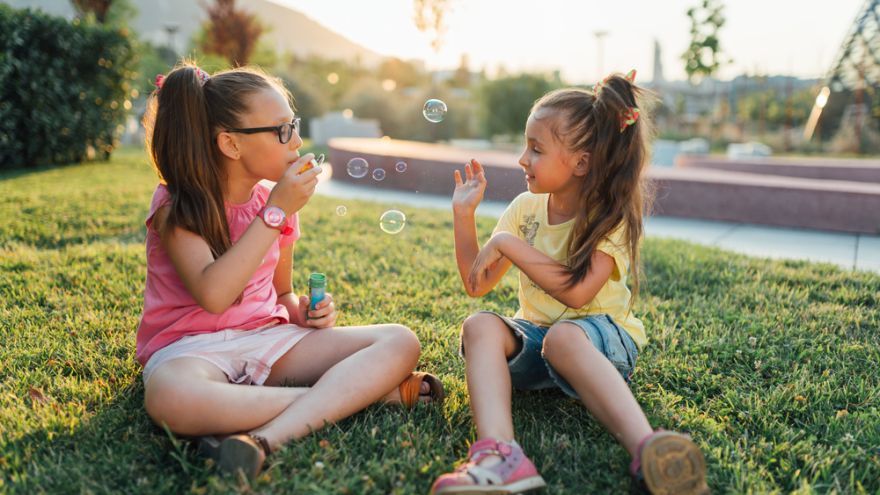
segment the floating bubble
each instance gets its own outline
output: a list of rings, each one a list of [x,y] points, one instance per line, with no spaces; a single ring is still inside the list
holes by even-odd
[[[407,163],[403,161],[398,161],[395,166],[395,170],[400,173],[406,172],[407,168]]]
[[[397,234],[402,231],[406,223],[406,217],[404,213],[398,210],[388,210],[381,215],[380,220],[380,227],[383,232],[390,234]]]
[[[376,168],[372,173],[373,180],[380,181],[384,180],[384,179],[386,175],[385,170],[380,168]]]
[[[441,122],[445,117],[448,110],[446,103],[438,99],[428,99],[424,105],[423,112],[424,117],[430,122],[437,123]]]
[[[348,162],[347,167],[348,174],[352,177],[357,178],[363,178],[367,173],[369,168],[369,164],[365,159],[357,157],[358,158],[353,158]]]
[[[347,214],[347,210],[346,206],[342,205],[340,205],[336,207],[336,214],[339,216],[344,216]]]
[[[325,155],[324,154],[320,154],[315,160],[316,164],[316,166],[320,167],[324,163],[325,159]]]

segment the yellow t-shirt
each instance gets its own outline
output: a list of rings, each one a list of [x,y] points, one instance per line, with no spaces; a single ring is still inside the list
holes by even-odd
[[[647,343],[643,324],[628,308],[631,293],[626,284],[629,268],[629,251],[624,238],[622,228],[618,228],[596,248],[614,258],[615,267],[609,279],[589,304],[579,308],[570,308],[552,297],[520,271],[518,296],[520,307],[515,317],[525,319],[543,326],[549,326],[560,320],[577,318],[593,314],[607,314],[626,330],[640,349]],[[548,205],[549,195],[524,192],[512,201],[500,218],[493,234],[501,231],[511,233],[560,263],[566,264],[569,233],[574,224],[574,219],[555,225],[548,225]]]

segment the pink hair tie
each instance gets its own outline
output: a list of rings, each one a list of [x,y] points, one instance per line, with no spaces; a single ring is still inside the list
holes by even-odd
[[[161,89],[165,79],[165,75],[163,74],[157,74],[155,78],[155,84],[158,89]]]
[[[200,68],[195,66],[194,70],[202,85],[204,85],[210,78],[209,74]]]

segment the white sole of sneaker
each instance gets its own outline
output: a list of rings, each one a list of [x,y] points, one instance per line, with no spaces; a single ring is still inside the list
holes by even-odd
[[[538,476],[526,478],[510,484],[494,486],[458,486],[436,491],[433,495],[511,495],[524,493],[544,488],[546,484],[542,477]]]

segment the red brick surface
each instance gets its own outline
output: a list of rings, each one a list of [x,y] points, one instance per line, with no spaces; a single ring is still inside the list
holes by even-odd
[[[704,168],[692,161],[678,168],[650,167],[648,175],[656,187],[654,214],[768,225],[875,234],[880,233],[880,180],[873,179],[880,169],[880,163],[850,160],[837,161],[835,166],[820,160],[766,160],[738,161],[733,165],[712,157]],[[523,172],[517,164],[518,154],[497,151],[471,150],[442,145],[393,140],[346,138],[330,140],[329,162],[334,165],[333,179],[377,188],[377,195],[389,189],[451,195],[454,188],[453,169],[462,169],[468,160],[475,157],[484,165],[489,183],[485,199],[508,201],[526,189]],[[345,171],[347,162],[354,157],[365,158],[370,164],[370,169],[383,168],[386,172],[385,181],[377,182],[368,176],[360,179],[351,178]],[[395,172],[395,164],[402,159],[408,166],[405,173]],[[832,165],[840,168],[828,170]]]

